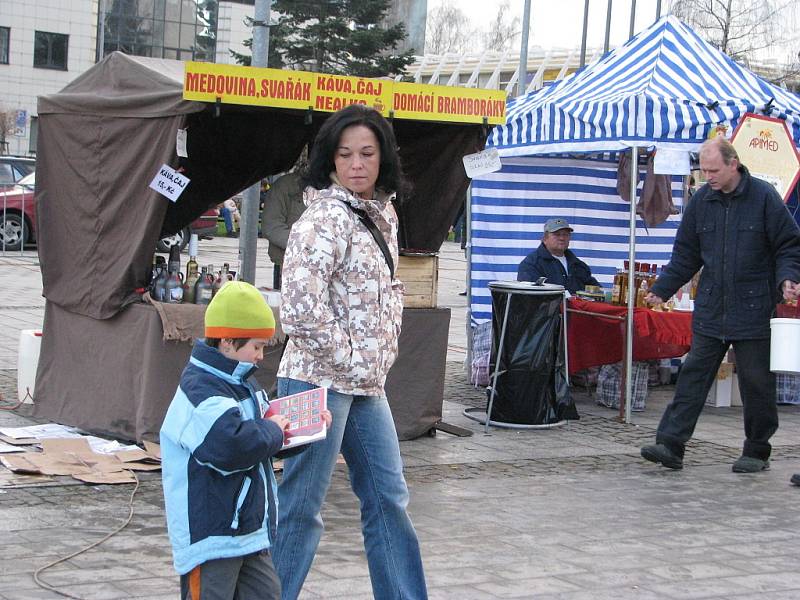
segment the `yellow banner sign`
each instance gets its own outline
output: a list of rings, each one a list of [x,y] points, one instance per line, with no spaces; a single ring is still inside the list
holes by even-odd
[[[306,109],[312,105],[314,79],[312,74],[307,72],[246,67],[208,63],[186,62],[185,67],[183,98],[187,100],[214,102],[219,98],[222,103],[268,106],[285,108]]]
[[[505,93],[501,91],[418,84],[399,83],[386,79],[365,78],[286,70],[193,62],[185,62],[183,98],[188,100],[226,103],[333,112],[351,104],[363,104],[373,107],[385,116],[408,119],[472,123],[482,123],[485,117],[489,124],[505,123]]]
[[[488,90],[396,82],[394,85],[393,104],[394,117],[400,118],[475,123],[482,123],[485,116],[489,124],[501,124],[505,122],[506,93],[500,90]]]
[[[373,107],[385,116],[389,116],[391,105],[391,91],[393,83],[391,80],[385,80],[321,74],[313,74],[315,83],[313,92],[314,96],[314,109],[319,111],[334,112],[350,104],[362,104]]]

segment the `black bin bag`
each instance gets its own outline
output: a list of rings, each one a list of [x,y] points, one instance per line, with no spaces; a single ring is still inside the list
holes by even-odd
[[[539,286],[525,282],[491,282],[489,286],[492,294],[493,326],[490,366],[490,387],[487,391],[487,410],[493,384],[495,389],[489,419],[501,423],[532,425],[545,425],[579,418],[567,384],[566,367],[563,351],[563,331],[561,315],[563,287],[546,284]],[[502,352],[498,352],[505,319]],[[492,380],[499,357],[498,379]]]

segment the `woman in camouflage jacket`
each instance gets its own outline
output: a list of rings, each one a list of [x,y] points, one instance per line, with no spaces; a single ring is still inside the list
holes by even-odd
[[[279,534],[273,558],[282,583],[284,600],[298,597],[323,531],[320,513],[340,451],[348,465],[352,489],[360,500],[362,531],[375,599],[428,597],[417,537],[407,513],[408,496],[397,437],[384,389],[387,374],[396,356],[402,316],[402,285],[394,276],[380,245],[364,222],[364,213],[373,222],[388,249],[392,263],[396,263],[398,220],[392,203],[402,179],[395,138],[387,121],[372,109],[355,104],[332,115],[321,128],[313,146],[304,197],[308,208],[292,228],[284,260],[281,323],[289,338],[278,372],[278,396],[282,396],[317,387],[328,387],[328,407],[334,418],[326,439],[309,445],[305,451],[285,460],[279,492]]]

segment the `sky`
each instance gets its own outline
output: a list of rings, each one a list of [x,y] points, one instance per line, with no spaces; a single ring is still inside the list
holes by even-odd
[[[529,48],[540,46],[544,48],[580,48],[583,23],[584,0],[531,0],[531,28],[529,36]],[[631,9],[631,0],[612,0],[610,43],[612,47],[622,45],[629,37]],[[452,4],[462,10],[471,20],[476,28],[484,27],[493,17],[502,0],[451,0]],[[590,0],[587,46],[603,48],[608,4],[607,0]],[[634,34],[646,28],[655,21],[657,0],[634,0],[636,7]],[[510,12],[521,19],[525,0],[510,0]],[[428,0],[428,13],[441,4],[446,0]],[[661,16],[668,11],[670,0],[661,0]],[[781,51],[781,58],[786,55]]]

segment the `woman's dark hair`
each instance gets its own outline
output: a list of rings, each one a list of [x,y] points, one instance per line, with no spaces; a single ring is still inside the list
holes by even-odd
[[[310,152],[309,165],[304,178],[312,186],[318,189],[323,189],[331,185],[330,174],[335,171],[334,158],[344,130],[348,127],[362,125],[370,129],[379,141],[380,149],[380,167],[376,186],[386,192],[399,191],[405,187],[395,135],[389,123],[375,110],[364,105],[354,104],[341,109],[328,118],[321,127],[315,138]]]

